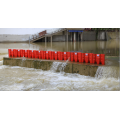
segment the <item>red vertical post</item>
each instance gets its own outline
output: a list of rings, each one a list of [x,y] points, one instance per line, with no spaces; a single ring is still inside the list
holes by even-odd
[[[78,60],[78,56],[77,52],[74,52],[74,59],[76,63]]]
[[[46,59],[46,51],[43,51],[43,59]]]
[[[96,62],[96,54],[93,54],[93,59],[92,63],[95,64]]]
[[[105,54],[101,54],[101,64],[104,65],[105,65]]]
[[[58,53],[59,52],[55,51],[55,60],[58,60]]]
[[[38,55],[38,50],[36,50],[35,58],[36,58],[40,57]]]
[[[82,56],[81,52],[78,52],[78,61],[81,62],[82,60]]]
[[[85,62],[88,63],[89,59],[89,54],[87,53],[85,53]]]
[[[41,59],[41,51],[39,49],[38,54],[38,58]]]
[[[81,61],[82,63],[85,62],[85,53],[82,53],[82,60]]]
[[[13,49],[11,49],[11,57],[13,57]]]
[[[13,57],[17,56],[15,54],[15,50],[17,49],[13,49]]]
[[[24,50],[20,49],[20,56],[23,57],[23,51]]]
[[[33,58],[37,57],[36,56],[36,50],[33,50]]]
[[[89,53],[89,60],[92,65],[93,62],[93,53]]]
[[[96,54],[96,60],[97,64],[100,64],[100,54]]]
[[[27,56],[29,59],[29,50],[27,50]]]
[[[29,58],[32,58],[32,50],[29,50]]]
[[[46,59],[48,59],[48,51],[46,51]]]
[[[31,54],[32,56],[30,57],[34,58],[34,54],[33,50],[31,50]]]
[[[18,57],[20,57],[20,49],[18,49]]]
[[[70,52],[67,52],[67,60],[70,61]]]
[[[67,56],[65,51],[64,54],[64,60],[67,60]]]
[[[48,59],[51,59],[51,51],[48,51]]]
[[[71,53],[71,61],[73,62],[74,57],[74,53],[72,51]]]

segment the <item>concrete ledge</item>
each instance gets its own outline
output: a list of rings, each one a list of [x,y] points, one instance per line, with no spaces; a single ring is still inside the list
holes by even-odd
[[[46,70],[50,70],[52,66],[53,62],[58,62],[65,63],[65,61],[61,61],[57,60],[59,61],[50,60],[36,59],[20,58],[10,58],[4,57],[3,60],[3,65],[18,66],[32,68]],[[77,73],[83,75],[90,76],[94,77],[96,73],[98,66],[99,65],[94,64],[78,63],[72,62],[68,62],[63,70],[65,71],[63,72],[70,73]],[[59,66],[56,71],[57,72],[61,71],[59,69]]]

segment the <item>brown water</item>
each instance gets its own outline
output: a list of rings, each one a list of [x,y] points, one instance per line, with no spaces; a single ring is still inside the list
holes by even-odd
[[[17,67],[8,66],[4,66],[2,62],[4,56],[8,56],[8,50],[9,48],[26,49],[48,50],[63,51],[80,51],[84,52],[101,53],[105,53],[106,55],[113,56],[117,56],[120,54],[118,53],[119,47],[117,41],[113,40],[113,41],[105,41],[77,42],[73,42],[75,43],[70,42],[66,43],[67,42],[54,42],[51,44],[50,42],[45,44],[46,43],[34,43],[29,45],[28,43],[0,43],[0,90],[53,90],[79,90],[83,91],[88,90],[104,90],[108,91],[115,90],[120,90],[119,85],[118,74],[119,66],[113,66],[99,67],[96,73],[95,77],[86,76],[77,74],[65,73],[62,71],[58,73],[54,70],[57,68],[58,64],[57,62],[54,62],[51,68],[51,70],[47,71],[40,70],[31,68],[24,68],[16,66]],[[118,63],[118,59],[116,59],[112,62]],[[61,67],[65,67],[65,63],[63,66],[61,63]]]

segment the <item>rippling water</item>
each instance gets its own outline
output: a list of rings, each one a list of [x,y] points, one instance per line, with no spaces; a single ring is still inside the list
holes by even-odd
[[[118,67],[99,67],[96,73],[95,77],[86,76],[77,74],[65,73],[63,71],[64,68],[67,63],[60,63],[54,62],[51,68],[52,69],[48,71],[44,71],[39,69],[28,68],[20,67],[4,66],[2,61],[4,56],[8,56],[7,51],[8,47],[5,48],[7,49],[1,49],[0,56],[0,89],[1,91],[8,90],[13,90],[34,91],[44,90],[49,91],[47,90],[56,91],[95,91],[100,90],[104,91],[119,90],[118,69]],[[56,72],[58,65],[61,72]]]

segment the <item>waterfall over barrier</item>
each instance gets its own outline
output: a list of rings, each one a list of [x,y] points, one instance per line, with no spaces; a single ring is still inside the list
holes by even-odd
[[[68,60],[65,62],[53,62],[53,63],[50,70],[56,72],[64,72],[64,68],[66,67]]]
[[[102,67],[104,66],[99,66],[96,72],[95,77],[96,79],[100,79],[104,78],[102,79],[111,78],[118,78],[119,72],[119,67],[115,66],[106,66]]]

